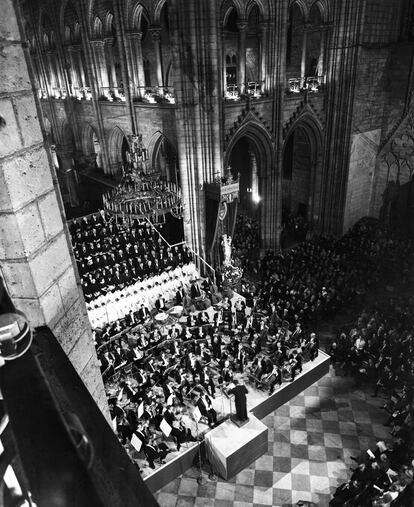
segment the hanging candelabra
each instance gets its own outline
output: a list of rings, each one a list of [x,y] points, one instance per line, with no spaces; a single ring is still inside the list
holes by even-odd
[[[105,211],[119,217],[137,219],[147,218],[156,223],[165,222],[165,217],[169,212],[176,218],[183,218],[183,207],[181,197],[181,191],[178,185],[172,182],[163,180],[159,171],[155,171],[147,165],[148,159],[148,150],[144,147],[141,134],[128,136],[130,148],[126,153],[126,164],[123,168],[123,178],[117,187],[103,194],[103,204]]]

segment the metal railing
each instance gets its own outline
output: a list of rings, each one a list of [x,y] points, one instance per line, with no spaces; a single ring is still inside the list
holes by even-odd
[[[134,91],[134,99],[144,102],[149,103],[168,103],[175,104],[175,92],[173,87],[169,86],[135,86]]]
[[[254,98],[258,98],[262,96],[263,95],[264,81],[251,81],[246,83],[246,93]]]
[[[92,95],[91,88],[89,87],[73,87],[72,92],[72,97],[73,97],[79,100],[92,100]]]
[[[244,95],[248,95],[251,98],[259,98],[263,95],[264,91],[264,81],[250,81],[245,83],[245,91]],[[242,95],[238,86],[238,85],[233,84],[226,85],[226,89],[223,97],[227,100],[231,100],[236,101],[241,99]]]
[[[288,87],[287,91],[294,94],[301,93],[305,91],[312,92],[318,92],[321,87],[325,84],[325,76],[313,76],[309,77],[290,78],[288,81]]]
[[[241,96],[239,88],[237,85],[232,84],[230,85],[226,85],[226,89],[224,94],[224,98],[228,100],[240,100]]]
[[[198,270],[201,274],[205,274],[208,269],[211,277],[215,285],[216,282],[215,271],[213,267],[208,263],[197,253],[188,245],[186,241],[182,241],[178,243],[171,245],[169,243],[162,235],[152,223],[150,220],[146,219],[150,225],[168,247],[171,248],[175,246],[186,245],[188,249],[192,254],[194,258],[195,263]]]
[[[66,99],[67,95],[67,92],[65,88],[57,88],[57,87],[52,89],[52,94],[54,98],[59,99]]]
[[[105,100],[111,102],[125,102],[126,99],[124,89],[121,87],[101,87],[100,90],[100,100]]]

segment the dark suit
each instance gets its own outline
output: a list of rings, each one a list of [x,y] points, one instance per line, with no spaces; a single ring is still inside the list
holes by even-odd
[[[248,419],[247,412],[247,402],[246,395],[248,392],[247,388],[243,385],[237,385],[229,391],[229,394],[233,394],[235,398],[235,403],[237,419],[242,421]]]

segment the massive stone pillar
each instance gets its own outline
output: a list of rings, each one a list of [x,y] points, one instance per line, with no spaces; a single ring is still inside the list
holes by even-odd
[[[184,0],[172,0],[169,5],[169,16],[171,28],[171,40],[173,63],[180,71],[174,84],[176,92],[176,119],[180,177],[185,205],[184,228],[186,239],[198,253],[205,256],[205,199],[203,187],[204,182],[210,182],[222,173],[222,155],[220,131],[221,125],[221,70],[219,66],[219,54],[216,3],[209,0],[199,0],[195,3]]]
[[[38,117],[40,111],[34,97],[16,18],[11,1],[7,0],[2,3],[3,10],[0,20],[0,41],[2,48],[2,57],[0,61],[0,117],[0,270],[15,307],[24,312],[33,328],[44,325],[49,326],[98,404],[107,416],[108,410],[103,384],[84,301],[76,271],[67,229],[63,217],[63,208],[51,159],[45,149]]]
[[[323,230],[335,234],[342,234],[351,147],[352,119],[352,113],[356,82],[358,49],[360,45],[364,17],[365,1],[357,0],[333,1],[332,18],[334,22],[330,36],[327,67],[327,102],[329,106],[327,117],[324,145],[325,147],[323,165],[321,200],[320,204],[321,214],[321,225]]]

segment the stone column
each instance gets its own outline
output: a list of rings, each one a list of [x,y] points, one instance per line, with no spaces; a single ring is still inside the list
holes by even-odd
[[[117,91],[118,86],[114,60],[113,47],[114,39],[112,38],[106,38],[105,41],[105,46],[106,60],[109,64],[110,76],[110,85],[113,90]]]
[[[80,87],[86,87],[87,83],[85,75],[84,62],[82,58],[82,50],[81,46],[77,46],[76,48],[76,52],[74,56],[76,57],[77,67],[79,74],[79,83]]]
[[[145,87],[145,78],[143,62],[142,47],[141,43],[142,39],[142,32],[132,32],[131,35],[131,45],[134,50],[135,65],[136,77],[136,82],[138,87]],[[144,95],[144,90],[138,88],[138,96]]]
[[[127,32],[126,43],[126,56],[128,71],[128,75],[131,92],[134,97],[138,96],[139,87],[137,90],[138,82],[136,61],[135,46],[132,32]]]
[[[263,81],[262,90],[264,93],[268,89],[267,82],[267,70],[266,66],[267,44],[267,36],[269,24],[267,21],[261,22],[261,52],[260,56],[261,60],[260,65],[260,80]]]
[[[74,154],[71,147],[58,145],[56,148],[56,152],[59,158],[61,164],[60,169],[64,176],[65,182],[69,193],[70,205],[73,207],[79,206],[78,186],[75,173],[74,168],[73,158]]]
[[[154,52],[156,59],[156,68],[157,86],[163,88],[163,74],[162,69],[161,50],[160,37],[161,31],[161,27],[153,27],[149,29],[154,47]]]
[[[53,61],[53,52],[51,51],[47,51],[46,56],[47,56],[49,80],[50,91],[52,96],[55,96],[55,88],[57,88],[55,71]]]
[[[59,89],[64,89],[65,87],[65,81],[62,70],[63,70],[61,65],[60,62],[59,56],[57,51],[55,51],[54,54],[54,60],[58,85]]]
[[[324,27],[321,31],[320,52],[320,54],[317,69],[317,74],[323,76],[325,75],[324,68],[325,63],[324,61],[325,51],[326,41],[327,31]]]
[[[227,74],[226,65],[227,67],[226,58],[226,51],[225,34],[225,30],[224,26],[221,26],[221,32],[222,52],[222,70],[223,78],[222,76],[223,86],[223,94],[225,94],[227,90]]]
[[[50,156],[45,149],[39,122],[39,110],[35,100],[29,75],[21,37],[11,1],[1,2],[6,14],[0,18],[0,40],[3,48],[0,60],[0,113],[2,118],[0,136],[0,270],[15,307],[25,313],[32,328],[46,325],[51,329],[80,376],[105,415],[109,416],[109,412],[91,330],[70,244],[68,230],[63,218],[64,212]]]
[[[246,38],[247,28],[248,24],[246,20],[243,20],[236,23],[239,30],[239,80],[238,78],[240,94],[244,94],[245,90],[245,83],[246,79],[245,75],[246,63]]]
[[[70,66],[71,88],[72,95],[78,95],[79,89],[81,86],[79,83],[77,69],[77,65],[76,60],[77,58],[76,51],[73,46],[69,46],[66,48],[68,54]]]
[[[304,83],[304,79],[307,77],[306,74],[306,65],[307,45],[307,30],[305,26],[303,33],[302,47],[301,66],[301,75],[302,83]]]
[[[102,88],[109,88],[109,83],[105,55],[105,42],[102,40],[90,40],[93,49],[93,53],[96,64],[98,85],[99,89],[99,95],[103,94],[102,93]]]

